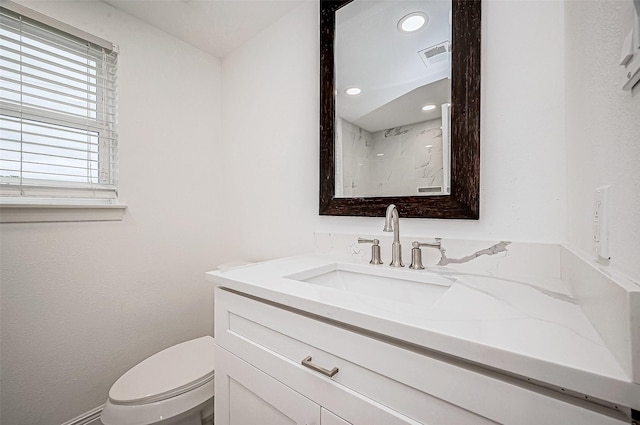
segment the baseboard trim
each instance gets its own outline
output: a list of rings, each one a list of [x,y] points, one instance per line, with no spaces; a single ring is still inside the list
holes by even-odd
[[[104,404],[80,415],[79,416],[64,423],[61,425],[102,425],[100,418],[101,413],[104,407]]]

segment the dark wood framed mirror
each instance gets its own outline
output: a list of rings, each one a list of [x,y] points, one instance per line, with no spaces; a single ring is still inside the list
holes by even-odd
[[[334,41],[336,32],[336,11],[354,0],[320,0],[320,194],[319,215],[358,216],[383,216],[387,205],[394,203],[403,217],[450,219],[479,219],[480,137],[480,70],[481,0],[452,0],[451,9],[451,68],[450,191],[450,195],[422,196],[336,197],[335,133],[336,125]]]

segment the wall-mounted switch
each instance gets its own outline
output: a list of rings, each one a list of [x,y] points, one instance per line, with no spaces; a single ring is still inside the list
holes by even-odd
[[[596,188],[593,212],[593,218],[592,237],[594,245],[594,249],[599,262],[607,263],[610,258],[609,249],[609,200],[609,191],[611,187],[609,184]]]

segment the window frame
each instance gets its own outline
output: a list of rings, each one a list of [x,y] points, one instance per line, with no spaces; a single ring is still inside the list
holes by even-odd
[[[72,133],[75,129],[85,133],[89,139],[92,132],[97,132],[97,183],[90,183],[90,176],[87,183],[75,183],[52,179],[26,179],[30,185],[23,185],[24,178],[18,177],[20,181],[17,185],[13,177],[0,177],[0,223],[62,221],[85,221],[122,220],[126,206],[118,200],[117,185],[117,131],[115,127],[116,119],[104,126],[99,118],[103,112],[107,89],[96,84],[95,110],[96,118],[75,116],[71,118],[61,109],[57,111],[44,111],[37,108],[0,101],[1,114],[6,120],[31,121],[36,125],[68,128]],[[102,48],[108,54],[118,56],[118,47],[112,43],[11,1],[5,0],[1,6],[12,14],[45,28],[49,27],[58,34],[62,33],[70,40],[78,40]],[[103,178],[102,169],[106,165],[109,170],[107,181]],[[100,76],[100,67],[96,66],[97,80],[108,77],[104,75]],[[103,137],[111,140],[113,136],[115,143],[105,143]],[[28,186],[29,196],[24,196],[24,190]],[[92,57],[88,52],[86,58],[89,64]],[[86,166],[87,173],[91,175],[91,166]],[[117,105],[113,104],[114,112]]]

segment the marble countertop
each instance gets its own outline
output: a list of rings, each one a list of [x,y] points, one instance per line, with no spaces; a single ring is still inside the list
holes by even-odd
[[[549,277],[483,275],[438,266],[419,271],[403,269],[411,273],[426,274],[433,273],[452,282],[450,287],[433,305],[424,306],[359,294],[298,281],[286,276],[339,262],[366,264],[365,260],[337,258],[329,254],[309,254],[231,268],[207,273],[207,280],[217,285],[308,312],[321,317],[341,322],[484,365],[575,393],[630,408],[640,410],[640,385],[634,383],[620,366],[571,294],[562,280]],[[371,266],[367,267],[391,268],[385,265]]]

